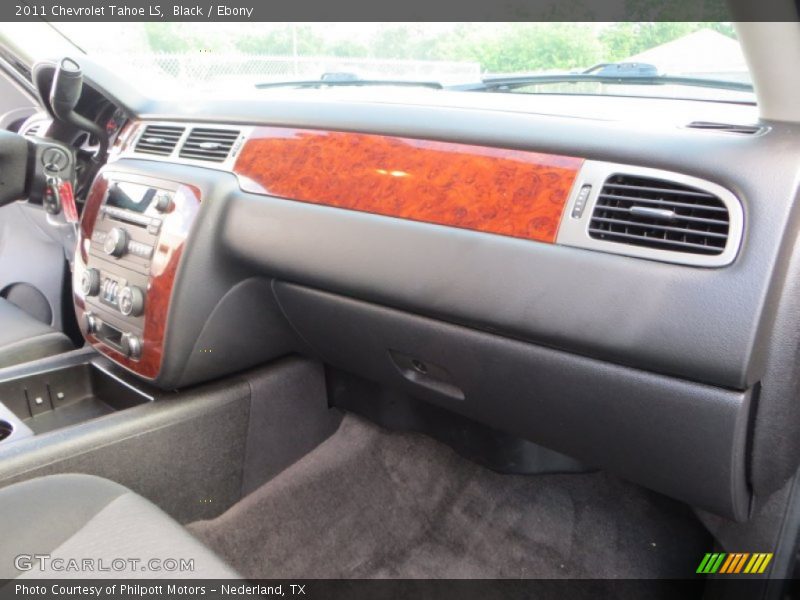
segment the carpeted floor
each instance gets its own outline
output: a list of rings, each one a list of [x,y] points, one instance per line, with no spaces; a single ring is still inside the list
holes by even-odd
[[[389,432],[349,414],[337,433],[311,453],[214,520],[192,523],[189,529],[247,578],[507,578],[684,577],[692,575],[701,556],[712,547],[708,536],[686,506],[603,473],[530,476],[500,475],[471,463],[443,445],[419,434]]]

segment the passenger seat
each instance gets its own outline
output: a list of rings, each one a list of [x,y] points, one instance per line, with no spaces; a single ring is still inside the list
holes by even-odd
[[[0,368],[11,366],[65,352],[74,349],[72,342],[66,335],[39,321],[7,300],[0,298]]]
[[[0,579],[23,578],[200,578],[204,579],[239,578],[238,574],[198,541],[184,528],[153,504],[125,487],[103,478],[82,474],[61,474],[32,479],[0,489],[0,513],[3,517],[3,530],[0,539]],[[114,570],[112,561],[138,559],[136,565],[126,564],[124,570]],[[70,569],[70,565],[82,565],[85,559],[92,561],[92,568]],[[50,555],[44,564],[34,555]],[[172,563],[167,560],[184,561],[184,568]]]

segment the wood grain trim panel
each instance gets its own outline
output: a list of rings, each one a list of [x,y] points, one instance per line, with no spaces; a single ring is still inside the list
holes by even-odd
[[[79,282],[87,266],[93,266],[89,252],[93,230],[109,184],[109,176],[101,172],[96,178],[88,194],[79,231],[78,250],[75,263],[73,286],[76,312],[81,329],[87,342],[100,352],[132,371],[149,379],[155,379],[160,372],[164,351],[164,344],[170,301],[175,278],[188,233],[199,209],[201,196],[199,188],[181,183],[175,191],[173,205],[169,211],[164,214],[158,243],[151,262],[145,303],[142,352],[140,360],[133,360],[103,343],[93,335],[86,331],[84,316],[87,309],[87,302],[81,291]],[[154,187],[160,187],[159,183],[153,182]]]
[[[131,148],[131,144],[140,125],[138,122],[132,121],[128,121],[119,132],[112,146],[109,151],[109,160],[114,160],[121,154],[127,151]]]
[[[242,190],[305,202],[549,243],[555,242],[565,204],[583,160],[579,158],[517,150],[368,134],[271,127],[257,127],[245,143],[234,165]]]

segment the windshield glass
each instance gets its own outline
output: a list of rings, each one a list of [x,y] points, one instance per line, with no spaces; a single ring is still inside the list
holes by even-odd
[[[490,90],[518,93],[605,94],[708,99],[753,102],[755,97],[746,85],[750,80],[733,24],[724,22],[576,23],[158,23],[24,23],[4,26],[0,33],[34,59],[53,56],[56,47],[70,40],[95,59],[120,73],[147,94],[167,95],[266,93],[289,82],[304,82],[303,87],[325,88],[347,85],[374,85],[378,82],[413,82],[480,91],[478,86],[463,86],[500,77],[531,77],[530,81]],[[40,28],[52,27],[47,36],[51,43],[44,43]],[[704,79],[704,86],[686,85]],[[325,85],[308,85],[323,80]]]

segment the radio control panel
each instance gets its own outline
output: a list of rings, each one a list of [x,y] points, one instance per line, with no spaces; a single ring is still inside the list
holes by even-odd
[[[181,251],[190,225],[199,206],[199,193],[195,188],[180,183],[153,179],[131,174],[101,172],[90,191],[82,220],[75,272],[75,301],[80,323],[87,340],[99,350],[130,369],[151,379],[156,377],[160,367],[170,294]]]

